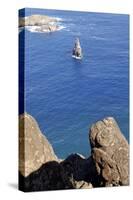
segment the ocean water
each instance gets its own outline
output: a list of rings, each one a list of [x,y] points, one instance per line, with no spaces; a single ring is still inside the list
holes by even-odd
[[[114,117],[117,121],[123,133],[129,142],[129,16],[127,15],[99,13],[83,12],[61,11],[36,9],[26,9],[26,16],[33,14],[42,14],[60,18],[61,30],[53,33],[39,33],[26,30],[19,33],[20,39],[25,33],[25,47],[19,48],[25,48],[25,111],[32,115],[37,121],[41,130],[46,136],[52,145],[59,158],[64,158],[70,154],[77,152],[87,157],[90,152],[90,146],[88,137],[89,129],[93,123],[108,116]],[[71,57],[72,48],[76,37],[79,37],[84,55],[82,60],[76,60]],[[21,17],[24,13],[20,11]]]

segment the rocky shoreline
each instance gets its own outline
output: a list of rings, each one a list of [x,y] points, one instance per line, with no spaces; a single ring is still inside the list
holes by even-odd
[[[57,31],[61,29],[60,25],[59,24],[59,19],[56,18],[43,15],[32,15],[30,16],[24,17],[20,17],[19,20],[19,28],[21,29],[25,27],[29,30],[31,30],[35,32],[40,32],[45,33],[45,32],[47,33]]]
[[[26,192],[51,190],[72,189],[88,188],[129,185],[129,147],[128,143],[123,135],[120,130],[114,118],[108,117],[102,120],[97,122],[91,126],[89,133],[89,137],[91,148],[91,154],[86,158],[79,154],[72,154],[65,159],[61,160],[56,156],[53,149],[51,145],[45,136],[41,132],[37,123],[31,115],[25,113],[19,116],[19,189]]]

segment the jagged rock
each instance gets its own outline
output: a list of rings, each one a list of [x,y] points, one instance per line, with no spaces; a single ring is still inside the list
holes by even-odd
[[[92,150],[92,156],[95,164],[96,170],[96,172],[100,180],[99,186],[103,186],[124,185],[128,185],[129,183],[129,149],[128,144],[125,138],[121,132],[116,122],[113,117],[110,117],[106,118],[101,121],[99,121],[91,127],[90,132],[90,142]]]
[[[47,162],[52,161],[56,161],[58,160],[55,154],[51,145],[48,141],[46,137],[43,135],[42,134],[39,128],[37,123],[34,118],[30,115],[26,113],[22,114],[24,115],[20,115],[19,120],[19,170],[23,176],[27,176],[34,171],[35,171],[41,167],[41,165]]]

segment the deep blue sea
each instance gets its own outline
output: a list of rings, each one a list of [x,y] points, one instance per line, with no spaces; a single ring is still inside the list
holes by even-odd
[[[37,9],[26,9],[26,15],[37,14],[41,14],[61,18],[60,25],[64,28],[59,31],[51,33],[36,33],[25,30],[25,110],[34,117],[37,121],[41,130],[46,136],[52,145],[59,158],[64,158],[70,154],[77,152],[88,157],[90,150],[90,146],[88,137],[89,129],[93,123],[108,116],[114,117],[117,121],[125,137],[129,140],[129,15],[98,13],[47,10]],[[72,48],[76,37],[79,37],[84,55],[82,60],[76,60],[71,57]],[[20,31],[20,38],[24,33],[24,31]],[[23,12],[20,12],[22,17]]]

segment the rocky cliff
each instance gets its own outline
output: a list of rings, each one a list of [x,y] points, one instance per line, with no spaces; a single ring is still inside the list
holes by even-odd
[[[20,160],[19,167],[19,186],[20,190],[27,191],[41,191],[46,190],[69,189],[89,188],[98,187],[129,185],[129,146],[126,140],[122,134],[115,120],[110,117],[97,122],[93,124],[89,132],[89,136],[91,147],[91,155],[86,158],[79,154],[72,154],[64,160],[60,160],[55,154],[53,148],[44,135],[42,135],[37,123],[33,117],[26,113],[19,117],[20,127],[19,134],[19,156]]]
[[[33,15],[25,17],[20,17],[19,20],[19,27],[32,27],[32,29],[34,25],[34,31],[39,32],[51,32],[56,31],[60,29],[60,27],[58,23],[59,20],[58,20],[55,18],[43,15]]]

